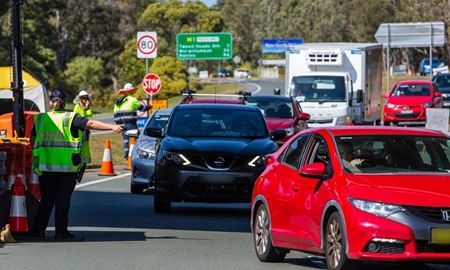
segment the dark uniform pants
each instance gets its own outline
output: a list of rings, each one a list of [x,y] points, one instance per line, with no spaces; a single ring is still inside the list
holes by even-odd
[[[68,224],[68,219],[71,197],[76,185],[76,180],[78,173],[44,172],[39,178],[40,183],[41,199],[35,222],[34,231],[38,233],[44,233],[48,225],[49,219],[53,208],[55,205],[55,231],[57,234],[67,232]]]

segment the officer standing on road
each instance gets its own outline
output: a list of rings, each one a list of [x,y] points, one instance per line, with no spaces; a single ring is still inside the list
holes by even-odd
[[[38,210],[34,226],[31,232],[33,237],[45,237],[45,231],[48,225],[49,218],[53,208],[55,205],[55,239],[72,239],[76,237],[68,231],[68,219],[71,197],[77,181],[81,179],[86,160],[86,154],[82,146],[84,131],[89,129],[102,130],[111,130],[117,133],[122,131],[123,127],[119,125],[113,125],[97,121],[84,118],[73,112],[68,112],[64,110],[65,104],[65,95],[62,91],[54,90],[50,96],[51,100],[50,102],[51,112],[39,114],[34,117],[35,124],[32,136],[33,148],[33,169],[39,176],[41,195],[42,198]]]
[[[89,96],[89,95],[86,90],[81,90],[83,91],[80,91],[78,96],[79,100],[77,104],[76,104],[73,111],[82,117],[88,119],[92,118],[93,113],[90,107],[91,103]]]
[[[118,90],[119,97],[116,101],[114,108],[114,120],[116,124],[124,124],[123,138],[124,154],[124,158],[127,159],[129,150],[129,137],[124,133],[129,130],[137,129],[137,115],[136,110],[143,111],[143,112],[149,110],[152,106],[146,106],[140,103],[138,99],[131,95],[136,92],[137,88],[130,83],[126,83],[123,89]]]

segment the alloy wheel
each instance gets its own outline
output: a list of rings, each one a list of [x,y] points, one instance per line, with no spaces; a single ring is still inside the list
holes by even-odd
[[[327,236],[326,235],[327,241],[327,245],[326,254],[329,260],[330,265],[335,269],[337,268],[341,260],[342,252],[342,233],[341,228],[339,222],[336,218],[333,218],[329,223],[328,225]]]
[[[265,208],[260,208],[257,215],[256,221],[255,232],[254,234],[256,246],[256,251],[261,255],[265,253],[268,247],[269,241],[269,219]]]

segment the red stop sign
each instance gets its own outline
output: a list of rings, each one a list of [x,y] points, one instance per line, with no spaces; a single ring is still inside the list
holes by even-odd
[[[161,81],[158,75],[152,73],[148,73],[144,78],[142,82],[142,86],[145,92],[146,92],[153,95],[158,93],[160,91],[161,87]]]

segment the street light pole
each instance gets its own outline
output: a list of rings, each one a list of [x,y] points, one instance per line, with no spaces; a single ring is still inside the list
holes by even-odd
[[[25,134],[24,129],[24,97],[23,92],[22,69],[22,42],[21,38],[20,15],[20,6],[23,2],[20,0],[12,0],[11,12],[12,38],[12,49],[11,56],[12,60],[13,76],[13,83],[12,81],[11,86],[13,93],[13,97],[14,131],[16,135],[23,138]]]

